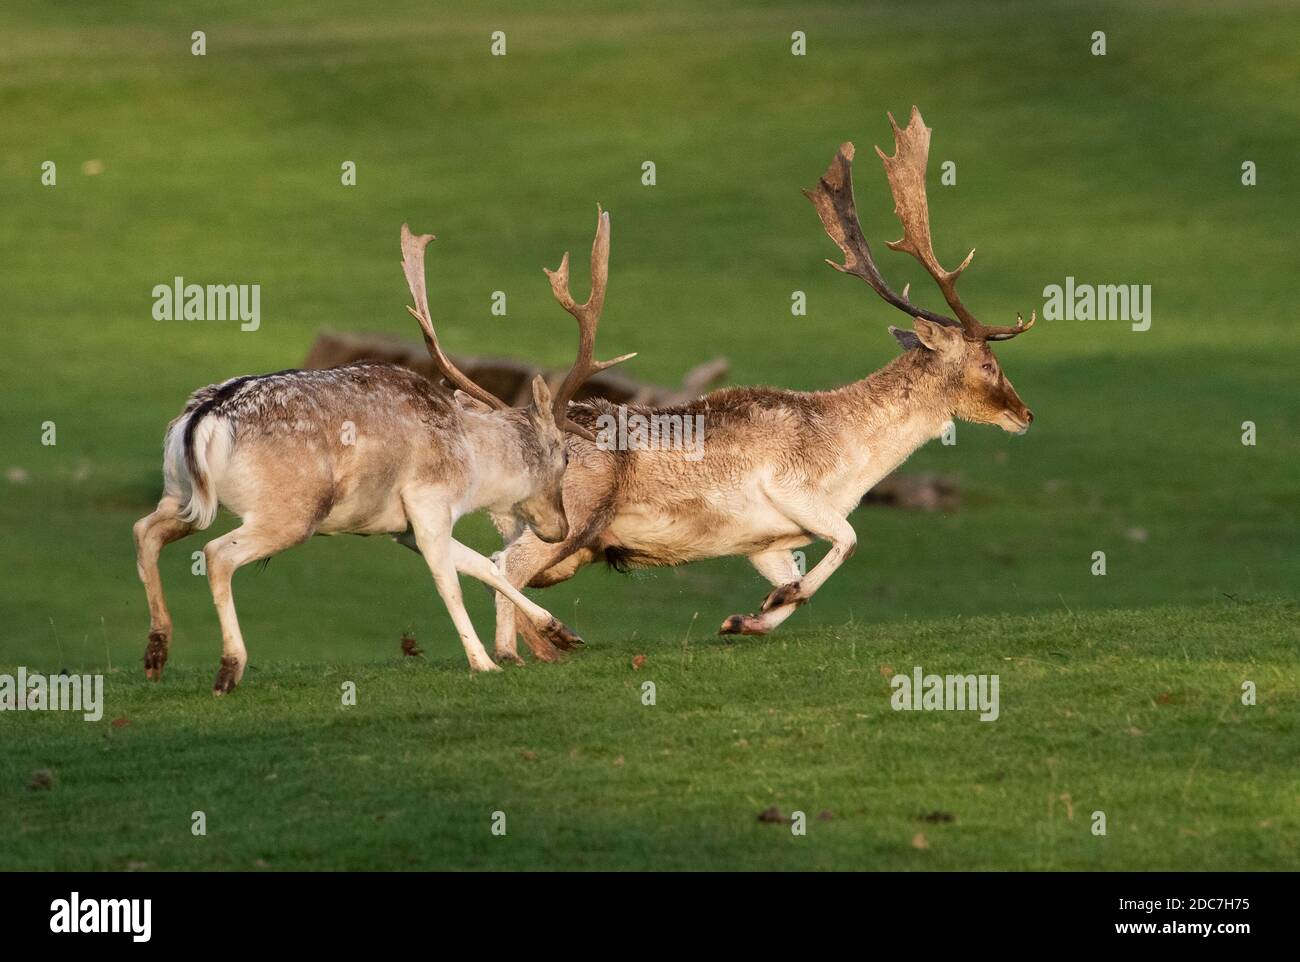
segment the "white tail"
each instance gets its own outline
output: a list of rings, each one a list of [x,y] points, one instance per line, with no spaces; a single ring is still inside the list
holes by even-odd
[[[165,490],[180,502],[178,518],[200,530],[208,528],[214,521],[219,506],[213,475],[215,466],[225,463],[230,447],[229,429],[223,417],[200,410],[195,410],[176,420],[168,430],[164,444],[164,468]],[[198,418],[187,450],[187,437],[190,433],[189,425],[193,418]]]

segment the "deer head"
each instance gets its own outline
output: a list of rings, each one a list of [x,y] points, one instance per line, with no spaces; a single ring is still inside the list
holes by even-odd
[[[530,404],[515,409],[461,372],[443,351],[431,322],[424,269],[424,251],[434,235],[412,235],[407,225],[402,226],[401,239],[404,271],[415,305],[407,309],[419,323],[432,360],[453,389],[459,405],[479,415],[495,416],[510,426],[511,459],[527,476],[524,495],[513,507],[513,512],[533,529],[541,540],[552,542],[563,540],[569,531],[562,498],[562,481],[567,462],[565,431],[594,442],[594,435],[567,417],[567,405],[586,379],[595,373],[636,356],[633,352],[608,361],[594,361],[593,350],[607,285],[610,232],[609,215],[598,207],[598,222],[591,263],[593,286],[587,303],[577,306],[568,290],[568,252],[556,272],[547,271],[557,301],[578,320],[580,333],[578,357],[554,397],[541,374],[533,378]]]
[[[883,300],[914,318],[912,330],[888,328],[905,350],[924,351],[924,363],[938,371],[941,382],[949,388],[953,415],[967,421],[997,425],[1012,433],[1025,433],[1034,417],[1003,372],[988,343],[1013,338],[1034,326],[1036,312],[1027,324],[1018,316],[1016,326],[986,327],[969,312],[956,293],[956,281],[974,257],[973,249],[954,271],[946,271],[938,262],[932,247],[925,182],[931,129],[925,126],[918,109],[914,105],[907,127],[900,129],[890,113],[889,119],[895,138],[895,152],[891,157],[878,148],[895,202],[895,212],[903,226],[903,238],[886,245],[916,258],[936,283],[955,318],[917,307],[908,298],[908,286],[899,295],[888,286],[878,269],[858,218],[853,197],[851,164],[856,150],[850,141],[843,144],[815,189],[803,191],[817,209],[825,230],[844,253],[845,263],[826,260],[836,270],[861,277]]]

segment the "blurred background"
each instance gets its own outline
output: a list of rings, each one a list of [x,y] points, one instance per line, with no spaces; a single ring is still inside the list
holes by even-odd
[[[149,620],[135,569],[130,526],[159,496],[162,432],[194,388],[233,376],[298,366],[322,327],[415,336],[397,255],[400,223],[437,234],[428,263],[435,320],[448,349],[564,367],[574,352],[573,321],[554,304],[541,269],[573,250],[580,298],[597,201],[613,213],[613,247],[600,353],[641,352],[626,373],[667,385],[715,354],[731,359],[730,382],[819,390],[865,376],[897,351],[885,328],[901,319],[861,283],[822,263],[836,252],[799,190],[814,183],[844,139],[856,141],[859,215],[887,278],[933,309],[942,301],[914,261],[883,246],[900,234],[873,144],[890,145],[886,110],[902,120],[916,103],[932,128],[930,201],[938,258],[951,268],[973,245],[979,252],[962,281],[963,300],[990,325],[1042,308],[1047,284],[1151,284],[1152,327],[1134,333],[1127,321],[1047,321],[997,352],[1038,421],[1026,438],[960,424],[955,446],[928,445],[906,467],[954,477],[963,502],[948,514],[865,507],[853,517],[861,548],[789,626],[873,623],[951,614],[1151,606],[1293,595],[1297,580],[1295,226],[1300,128],[1300,9],[1285,3],[1008,3],[624,4],[495,2],[468,12],[433,3],[234,2],[188,11],[165,3],[6,3],[0,13],[0,294],[4,312],[0,373],[0,664],[85,668],[140,658]],[[420,559],[381,538],[316,539],[236,578],[239,611],[253,662],[391,659],[409,629],[429,654],[459,668],[460,646]],[[741,558],[621,576],[595,567],[539,597],[588,639],[702,640],[730,613],[754,610],[767,589]],[[190,574],[197,536],[164,551],[163,574],[176,625],[172,664],[210,666],[219,635],[205,579]],[[151,289],[180,275],[189,283],[261,285],[261,328],[243,333],[235,321],[155,321]],[[500,545],[485,519],[465,520],[458,534],[487,552]],[[490,599],[477,584],[465,587],[481,635],[491,637]],[[807,316],[791,315],[791,292],[807,293]],[[1092,552],[1107,552],[1107,576],[1092,576]],[[956,185],[938,185],[942,162],[955,163]],[[506,317],[489,311],[496,290],[508,296]],[[505,32],[506,56],[491,55],[492,32]],[[1243,162],[1256,164],[1258,186],[1242,185]],[[1242,445],[1242,422],[1256,424],[1257,444]],[[192,55],[193,31],[205,32],[206,55]],[[42,445],[43,423],[55,422],[57,444]],[[1105,31],[1106,55],[1093,56],[1094,31]],[[793,32],[806,34],[806,54],[792,55]],[[42,184],[44,162],[56,163],[56,185]],[[356,163],[355,187],[341,183],[346,161]]]

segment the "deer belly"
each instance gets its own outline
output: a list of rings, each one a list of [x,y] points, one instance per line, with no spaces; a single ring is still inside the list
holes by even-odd
[[[405,531],[409,523],[400,495],[395,489],[381,492],[355,492],[332,503],[328,513],[318,526],[317,533],[326,535],[343,533],[364,534],[399,533]]]
[[[767,550],[794,548],[806,545],[812,540],[807,533],[765,503],[748,503],[743,511],[695,502],[664,511],[662,507],[634,507],[621,509],[601,540],[607,545],[620,547],[630,553],[637,564],[671,565],[713,557],[752,554]]]

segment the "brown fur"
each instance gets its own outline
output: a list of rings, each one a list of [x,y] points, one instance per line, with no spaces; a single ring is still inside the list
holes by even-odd
[[[802,392],[770,387],[728,387],[688,403],[664,408],[628,407],[629,414],[704,416],[703,457],[691,462],[676,448],[606,451],[582,439],[570,438],[563,499],[573,534],[560,545],[542,546],[526,533],[504,551],[502,561],[513,584],[545,587],[569,578],[584,565],[603,558],[616,568],[675,565],[724,554],[775,555],[827,535],[796,523],[745,524],[745,516],[755,510],[752,497],[737,495],[757,478],[796,503],[823,505],[834,516],[846,518],[870,487],[954,417],[1011,428],[1033,417],[1001,370],[988,344],[966,340],[957,329],[920,321],[916,324],[931,345],[911,349],[864,379],[834,390]],[[811,597],[798,578],[779,581],[760,609],[773,617],[736,615],[723,624],[724,633],[761,634]],[[569,418],[595,432],[600,415],[616,413],[615,405],[597,400],[569,406]],[[555,652],[529,625],[519,627],[535,654],[549,661]],[[498,633],[497,657],[512,657],[513,643]],[[851,555],[855,543],[850,530],[835,564]],[[718,531],[737,530],[737,538],[718,540]],[[863,452],[877,455],[864,470]]]

